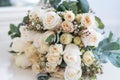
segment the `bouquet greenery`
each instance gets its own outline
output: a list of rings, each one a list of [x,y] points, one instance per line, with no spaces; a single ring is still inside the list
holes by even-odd
[[[102,63],[106,63],[109,59],[111,63],[117,67],[120,67],[120,40],[119,38],[115,39],[112,32],[110,32],[109,36],[106,38],[103,37],[103,33],[99,33],[99,29],[104,29],[104,25],[99,17],[95,16],[94,12],[91,10],[87,1],[88,0],[79,0],[73,1],[67,0],[63,1],[59,0],[44,0],[45,5],[36,9],[32,11],[28,11],[28,14],[24,17],[22,22],[17,26],[13,24],[10,25],[10,29],[8,33],[11,37],[13,40],[10,46],[12,51],[9,52],[13,53],[14,59],[15,64],[19,67],[26,69],[27,68],[31,68],[34,72],[38,74],[38,80],[97,80],[97,74],[101,74],[103,73],[102,68]]]

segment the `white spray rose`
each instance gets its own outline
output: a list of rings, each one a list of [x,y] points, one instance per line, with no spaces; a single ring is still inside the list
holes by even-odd
[[[85,47],[88,46],[93,46],[97,47],[99,43],[102,39],[102,35],[96,31],[92,29],[87,29],[89,30],[84,30],[82,33],[82,34],[81,38],[83,43]]]
[[[63,48],[62,44],[54,44],[56,45],[51,45],[49,48],[49,54],[54,55],[59,55],[63,52]]]
[[[15,59],[14,58],[16,66],[23,68],[26,68],[32,65],[32,64],[29,60],[25,55],[26,54],[19,54],[21,55],[17,55],[14,57]]]
[[[68,21],[63,21],[65,22],[62,22],[61,26],[64,31],[69,32],[73,32],[74,31],[74,27],[73,23],[72,23]]]
[[[43,21],[44,29],[54,29],[54,28],[59,26],[61,22],[62,21],[60,17],[57,13],[50,11],[51,12],[46,12],[43,18]]]
[[[79,80],[82,74],[82,71],[80,67],[75,67],[67,66],[65,70],[64,76],[65,80]]]
[[[36,73],[40,73],[40,69],[41,71],[40,66],[38,63],[36,63],[32,65],[32,71]]]
[[[71,34],[65,33],[66,34],[62,34],[60,37],[60,42],[63,44],[70,44],[72,41],[73,36]]]
[[[18,52],[23,52],[24,50],[25,45],[25,41],[20,38],[15,38],[13,39],[12,50]]]
[[[94,60],[94,56],[93,52],[89,51],[86,51],[83,55],[83,61],[86,65],[90,66],[89,65],[93,64],[93,63],[95,59]]]
[[[94,15],[89,13],[84,13],[86,14],[81,14],[81,15],[80,19],[81,17],[80,21],[82,26],[86,28],[92,28],[92,29],[97,27],[98,25],[95,19],[95,16]]]
[[[71,11],[66,11],[64,15],[64,19],[67,21],[68,21],[72,22],[75,18],[75,14]]]

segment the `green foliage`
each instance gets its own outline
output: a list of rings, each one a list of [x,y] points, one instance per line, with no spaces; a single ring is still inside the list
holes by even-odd
[[[78,10],[76,3],[78,2],[74,1],[72,1],[66,2],[68,1],[63,1],[63,3],[58,6],[57,10],[59,11],[72,10],[76,15]]]
[[[95,16],[95,20],[96,20],[98,24],[98,28],[101,29],[105,28],[104,27],[104,24],[103,23],[99,17]]]
[[[9,34],[12,39],[16,37],[20,37],[21,35],[19,29],[20,24],[17,26],[13,24],[10,24],[10,31],[9,29],[8,36]]]
[[[50,3],[52,7],[54,7],[56,9],[58,5],[61,1],[62,0],[49,0]]]
[[[89,11],[89,7],[90,9],[89,4],[87,0],[77,0],[78,2],[77,1],[78,11],[84,13],[90,12]]]
[[[104,63],[108,62],[107,61],[107,60],[111,60],[110,61],[114,66],[119,67],[120,67],[120,42],[118,37],[118,39],[114,39],[113,33],[111,32],[110,31],[109,37],[100,42],[99,46],[98,47],[94,52],[96,59],[98,59],[99,61],[99,59]]]
[[[29,23],[29,15],[28,15],[24,17],[22,22],[26,24]]]

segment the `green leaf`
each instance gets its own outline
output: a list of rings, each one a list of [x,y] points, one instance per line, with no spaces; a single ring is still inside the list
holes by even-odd
[[[77,14],[78,8],[76,4],[76,1],[72,1],[66,2],[68,1],[63,1],[63,3],[58,6],[57,11],[64,11],[69,10],[73,11],[73,13]]]
[[[105,28],[104,27],[104,24],[103,23],[99,17],[95,16],[95,20],[96,20],[98,24],[98,28],[101,29]]]
[[[56,38],[56,36],[57,35],[53,34],[49,36],[45,41],[49,43],[55,42]]]
[[[109,37],[100,42],[100,43],[97,49],[93,51],[95,52],[94,53],[97,60],[98,59],[102,61],[103,62],[108,60],[106,59],[109,59],[111,63],[117,67],[120,67],[120,44],[119,39],[115,40],[117,39],[113,40],[114,38],[113,34],[114,33],[110,32]]]
[[[111,53],[108,57],[111,63],[115,66],[120,68],[120,53],[119,55],[114,53]]]
[[[89,7],[90,9],[89,4],[87,0],[76,0],[78,1],[77,4],[79,12],[86,13],[90,12],[89,11]]]
[[[27,24],[29,21],[29,15],[28,15],[24,17],[22,22]]]
[[[62,0],[49,0],[50,3],[52,7],[54,7],[56,9],[58,5],[61,1]]]
[[[19,29],[16,25],[12,24],[10,24],[10,30],[8,31],[8,35],[10,35],[12,39],[16,37],[20,37],[21,35]]]

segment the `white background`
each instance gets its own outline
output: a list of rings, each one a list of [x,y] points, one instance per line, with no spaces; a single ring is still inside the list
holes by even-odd
[[[7,33],[9,29],[9,24],[11,23],[15,23],[15,24],[19,23],[23,16],[26,15],[26,11],[29,9],[31,9],[31,7],[15,7],[10,8],[0,8],[0,80],[35,80],[36,74],[35,74],[30,70],[23,70],[16,67],[12,62],[12,55],[8,53],[9,49],[10,39],[7,34]],[[120,0],[88,0],[92,9],[96,12],[96,15],[100,17],[105,24],[106,26],[105,30],[107,35],[111,29],[116,35],[120,37]],[[98,80],[120,80],[120,69],[115,67],[109,63],[105,64],[104,65],[104,73],[105,74],[98,76]]]

